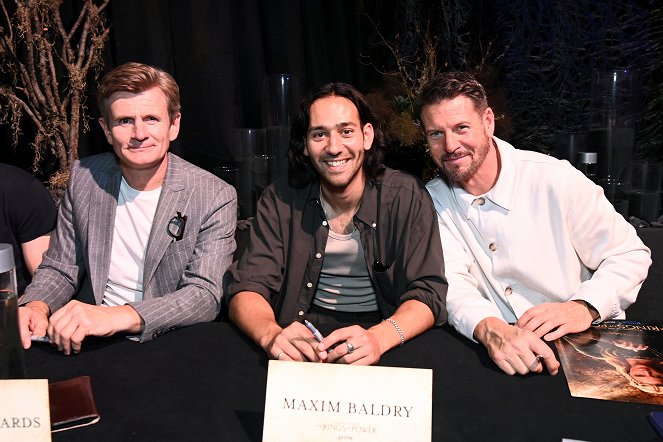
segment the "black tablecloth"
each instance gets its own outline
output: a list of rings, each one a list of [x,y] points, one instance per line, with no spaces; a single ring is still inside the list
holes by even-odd
[[[261,439],[267,369],[265,354],[228,323],[214,322],[181,329],[144,344],[118,338],[86,341],[81,354],[67,357],[46,345],[38,345],[26,353],[29,376],[57,381],[90,374],[101,418],[97,424],[54,434],[54,440],[111,441],[140,440],[198,440],[257,441]],[[515,440],[560,441],[563,437],[590,441],[657,440],[657,435],[646,419],[650,411],[663,409],[659,406],[578,398],[571,398],[564,375],[508,376],[497,369],[481,346],[459,336],[449,327],[432,330],[383,356],[380,365],[433,369],[433,441]]]
[[[57,381],[90,374],[101,417],[100,422],[91,426],[54,434],[54,440],[109,441],[140,440],[186,440],[257,441],[261,439],[267,369],[267,360],[264,353],[228,323],[214,322],[181,329],[144,344],[139,344],[120,337],[86,340],[81,354],[68,357],[43,344],[38,344],[26,353],[29,376]],[[557,441],[566,438],[594,441],[658,441],[656,433],[647,420],[648,413],[654,410],[663,411],[662,406],[606,401],[571,397],[563,373],[556,375],[509,376],[498,370],[482,347],[462,337],[448,327],[432,330],[383,356],[380,365],[433,369],[433,441],[517,440]],[[654,263],[637,302],[627,312],[629,319],[663,319],[663,302],[660,295],[663,284],[663,242],[663,229],[643,229],[638,232],[653,252]]]

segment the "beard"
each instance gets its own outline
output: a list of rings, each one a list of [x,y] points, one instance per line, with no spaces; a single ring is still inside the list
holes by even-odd
[[[455,152],[451,154],[446,154],[441,157],[442,171],[449,179],[455,182],[462,183],[466,182],[476,174],[482,165],[486,158],[490,148],[491,139],[487,138],[484,142],[475,149],[469,149],[459,152]],[[460,157],[471,153],[471,162],[466,168],[446,167],[445,161]]]

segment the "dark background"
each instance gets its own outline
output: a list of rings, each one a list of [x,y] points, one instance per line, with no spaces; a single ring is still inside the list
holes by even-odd
[[[575,0],[502,0],[392,1],[370,0],[191,0],[113,0],[105,14],[111,32],[104,58],[106,71],[126,61],[138,61],[161,67],[172,73],[182,89],[182,131],[172,150],[190,161],[209,170],[232,155],[235,128],[265,127],[265,79],[268,74],[291,73],[298,79],[302,93],[327,81],[350,82],[366,93],[384,88],[383,73],[395,71],[395,57],[383,42],[395,44],[403,58],[414,57],[422,50],[421,30],[426,28],[437,44],[436,58],[438,70],[474,70],[489,90],[491,103],[501,117],[499,134],[520,148],[555,153],[557,143],[564,143],[567,135],[588,129],[593,75],[615,69],[628,69],[637,74],[637,87],[632,90],[636,101],[636,141],[633,157],[657,161],[662,157],[663,139],[660,121],[663,98],[663,11],[658,1]],[[32,159],[26,137],[16,149],[10,147],[8,126],[0,126],[0,160],[30,169]],[[91,132],[82,135],[80,157],[109,149],[96,123],[98,112],[94,103],[94,81],[90,81],[89,111],[93,119]],[[398,140],[391,140],[394,153],[407,148]],[[48,164],[35,174],[44,178],[50,173]],[[70,7],[80,5],[80,0],[70,0]],[[413,158],[424,160],[419,151]]]

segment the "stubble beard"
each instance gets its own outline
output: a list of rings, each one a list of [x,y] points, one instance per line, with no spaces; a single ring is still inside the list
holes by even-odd
[[[352,169],[346,173],[340,174],[336,174],[329,171],[325,162],[321,160],[319,164],[315,164],[314,167],[318,175],[320,181],[326,186],[336,189],[343,190],[354,181],[358,174],[363,173],[363,158],[354,158],[351,160],[352,164]]]
[[[485,160],[489,151],[491,141],[488,139],[473,152],[471,164],[466,169],[452,168],[448,168],[444,166],[444,162],[442,162],[442,172],[452,181],[460,183],[465,183],[476,174]]]

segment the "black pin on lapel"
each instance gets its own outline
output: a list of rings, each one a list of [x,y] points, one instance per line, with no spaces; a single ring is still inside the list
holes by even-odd
[[[171,219],[168,224],[167,229],[168,234],[177,241],[181,240],[183,237],[187,220],[187,216],[182,214],[178,211],[176,216]]]

